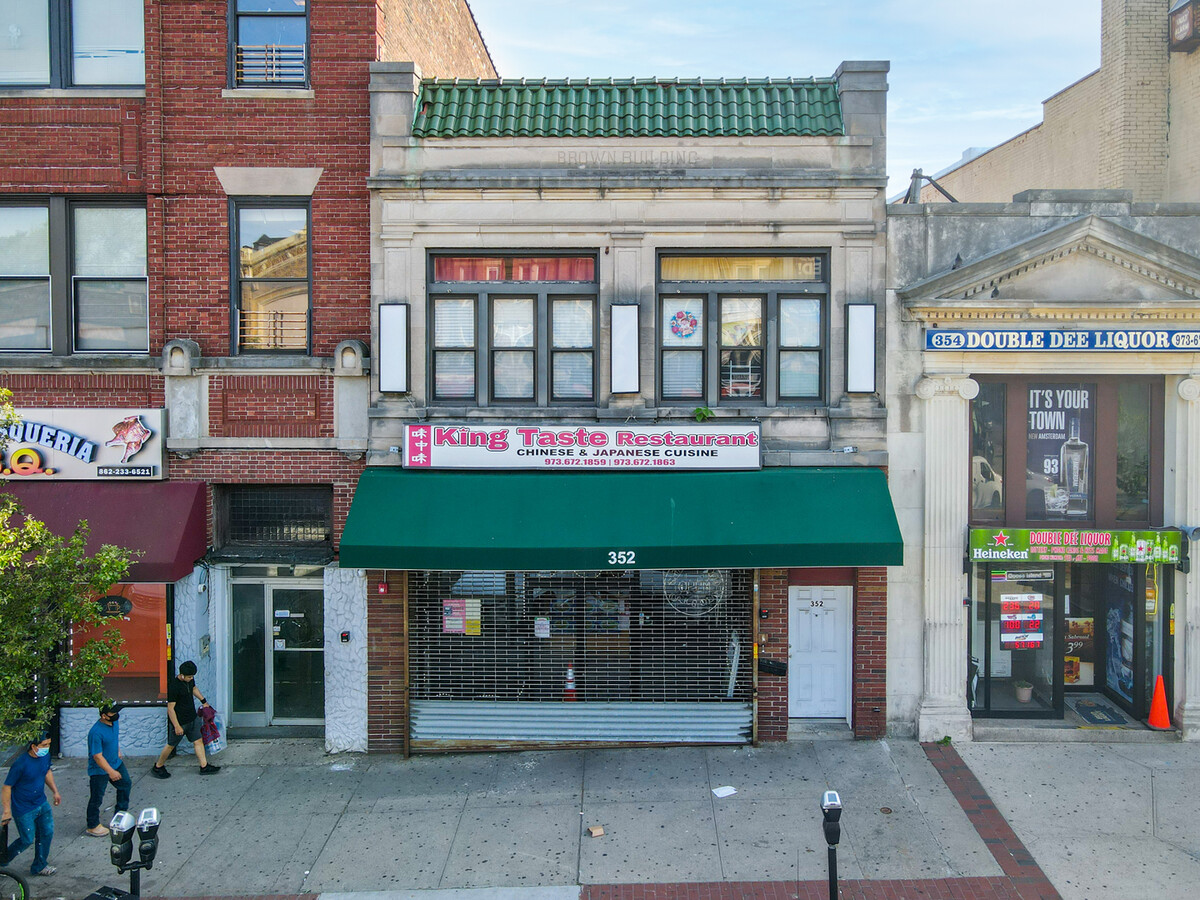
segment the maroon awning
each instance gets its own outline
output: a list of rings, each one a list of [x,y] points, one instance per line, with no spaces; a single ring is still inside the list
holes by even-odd
[[[55,533],[65,536],[73,532],[82,518],[90,525],[88,548],[93,551],[105,543],[141,552],[141,556],[133,562],[126,582],[171,583],[187,575],[207,548],[206,500],[204,483],[171,481],[143,482],[97,482],[93,481],[53,482],[17,482],[10,480],[5,488],[21,501],[27,513],[44,522]]]

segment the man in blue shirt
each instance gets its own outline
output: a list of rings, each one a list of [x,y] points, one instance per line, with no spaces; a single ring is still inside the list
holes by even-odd
[[[88,734],[88,772],[90,783],[90,796],[86,816],[86,833],[100,838],[109,834],[109,829],[100,822],[100,809],[108,784],[112,783],[116,789],[115,813],[128,810],[132,783],[119,748],[119,709],[110,704],[100,707],[98,721],[92,726]]]
[[[13,820],[17,826],[19,838],[8,847],[9,860],[32,845],[36,845],[30,874],[45,876],[53,875],[57,868],[48,864],[47,860],[54,831],[53,813],[45,794],[45,787],[51,788],[54,806],[60,805],[62,799],[56,787],[49,758],[50,738],[45,735],[29,744],[26,753],[20,755],[10,768],[0,793],[1,808],[0,825]]]

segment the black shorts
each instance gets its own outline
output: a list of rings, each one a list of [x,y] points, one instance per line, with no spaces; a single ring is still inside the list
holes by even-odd
[[[182,735],[178,734],[168,718],[168,745],[174,747],[178,745],[182,740],[186,736],[190,742],[195,742],[201,740],[200,723],[199,717],[182,726],[184,734]]]

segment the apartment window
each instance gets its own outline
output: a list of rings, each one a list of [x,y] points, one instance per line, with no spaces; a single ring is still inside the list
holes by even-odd
[[[663,401],[692,402],[707,405],[744,402],[768,404],[821,400],[825,392],[827,279],[825,257],[811,254],[772,256],[757,254],[731,254],[718,256],[665,255],[660,258],[659,325],[659,390]]]
[[[304,87],[308,82],[307,61],[307,0],[230,0],[230,45],[232,86],[261,87]]]
[[[231,215],[236,251],[233,267],[233,292],[236,326],[235,340],[237,352],[308,352],[311,280],[308,203],[250,199],[233,202]]]
[[[595,256],[437,256],[431,260],[431,397],[438,401],[469,401],[480,404],[550,404],[592,403],[595,397],[596,283]]]
[[[140,86],[145,84],[143,0],[0,0],[0,39],[4,47],[0,54],[0,84],[8,86],[48,87]]]
[[[144,205],[56,197],[43,200],[17,201],[0,204],[0,350],[50,352],[56,354],[149,351],[148,328],[146,217]]]

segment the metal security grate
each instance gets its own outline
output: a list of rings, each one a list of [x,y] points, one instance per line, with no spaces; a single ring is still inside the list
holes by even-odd
[[[410,688],[415,707],[422,701],[540,701],[558,703],[571,699],[566,677],[570,665],[574,676],[574,700],[584,703],[622,704],[727,702],[747,705],[751,696],[751,572],[705,569],[700,571],[568,572],[410,572]]]
[[[225,538],[229,544],[263,544],[326,543],[331,540],[332,522],[332,490],[327,486],[306,486],[274,485],[262,486],[230,485],[221,487],[219,495],[224,500]]]

